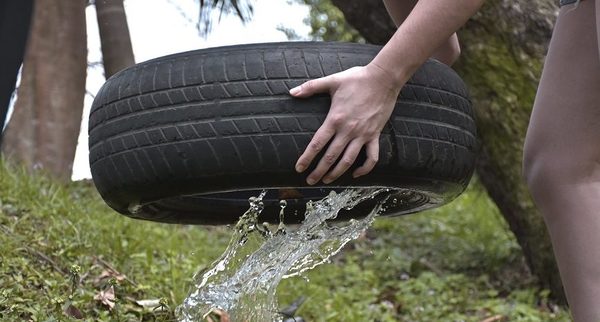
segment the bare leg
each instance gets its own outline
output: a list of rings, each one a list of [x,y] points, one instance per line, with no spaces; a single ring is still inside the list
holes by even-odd
[[[524,173],[533,197],[545,220],[551,237],[561,276],[575,321],[600,322],[600,117],[600,63],[596,19],[595,1],[590,0],[581,2],[575,10],[572,4],[561,8],[552,38],[537,94],[525,144]]]
[[[383,0],[388,13],[397,27],[401,25],[410,13],[417,2],[417,0]],[[457,36],[455,32],[445,43],[440,46],[432,56],[434,58],[450,66],[457,60],[460,54],[460,48]]]

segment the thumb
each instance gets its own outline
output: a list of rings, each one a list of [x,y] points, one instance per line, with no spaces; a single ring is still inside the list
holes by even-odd
[[[295,97],[302,98],[311,96],[317,93],[328,93],[333,87],[333,79],[331,76],[327,76],[321,78],[310,80],[296,87],[291,89],[289,93]]]

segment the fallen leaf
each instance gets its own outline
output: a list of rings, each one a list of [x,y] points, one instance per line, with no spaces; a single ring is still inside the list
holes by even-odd
[[[84,319],[84,317],[80,310],[71,304],[69,304],[69,305],[65,310],[65,314],[70,317],[77,319]]]
[[[101,291],[97,294],[94,296],[94,300],[100,301],[103,304],[107,306],[111,309],[115,306],[115,299],[114,288],[112,285],[105,291]]]
[[[145,308],[149,308],[150,309],[160,306],[160,299],[149,299],[147,300],[139,300],[135,301],[136,304]]]
[[[99,284],[102,280],[110,278],[114,278],[118,281],[120,282],[126,279],[125,275],[117,271],[110,269],[104,269],[94,280],[94,284]]]

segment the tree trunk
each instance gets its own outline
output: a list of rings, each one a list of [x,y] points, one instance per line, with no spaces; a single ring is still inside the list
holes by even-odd
[[[550,240],[542,218],[534,206],[521,175],[522,147],[541,70],[557,11],[555,0],[517,1],[495,0],[486,2],[481,10],[459,32],[462,50],[461,58],[455,68],[469,86],[476,113],[482,146],[477,167],[478,176],[508,223],[523,251],[532,274],[537,277],[541,285],[551,290],[555,299],[566,303],[557,267],[554,259]],[[381,1],[361,1],[331,0],[344,13],[345,17],[370,43],[384,44],[395,30]]]
[[[67,1],[35,0],[33,21],[24,62],[22,78],[13,115],[7,128],[2,150],[5,155],[23,163],[28,167],[40,167],[59,178],[66,180],[70,179],[81,120],[85,90],[87,55],[85,11],[85,1]]]
[[[96,0],[95,4],[99,29],[105,74],[107,79],[119,71],[135,64],[130,35],[123,3],[123,0]]]

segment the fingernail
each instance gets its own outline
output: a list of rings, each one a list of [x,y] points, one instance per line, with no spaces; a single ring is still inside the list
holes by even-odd
[[[334,181],[329,178],[324,178],[323,181],[324,184],[328,184],[332,182],[332,181]]]
[[[296,95],[300,92],[301,88],[302,87],[298,86],[296,87],[291,89],[289,92],[291,95]]]
[[[304,171],[306,167],[304,165],[298,164],[297,166],[296,164],[295,170],[299,173],[303,172]]]
[[[307,182],[308,185],[314,185],[316,182],[317,181],[311,178],[308,178],[306,182]]]

